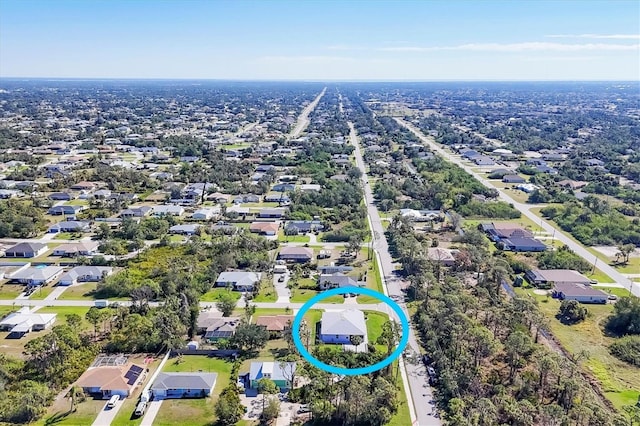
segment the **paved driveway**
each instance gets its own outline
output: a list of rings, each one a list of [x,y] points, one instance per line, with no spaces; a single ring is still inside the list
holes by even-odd
[[[116,404],[115,407],[109,409],[105,407],[109,400],[104,400],[105,404],[91,426],[105,426],[110,425],[113,420],[118,413],[124,403],[125,400],[121,398]]]

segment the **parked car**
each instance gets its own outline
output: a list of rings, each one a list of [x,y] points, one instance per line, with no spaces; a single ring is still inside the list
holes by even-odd
[[[309,406],[306,404],[302,405],[301,405],[297,412],[299,414],[307,413],[311,411]]]
[[[114,407],[119,400],[120,399],[119,395],[113,395],[109,400],[106,405],[106,407],[110,409]]]
[[[427,368],[427,372],[429,376],[429,383],[432,385],[436,383],[437,383],[437,374],[434,368],[429,366]]]
[[[616,295],[612,294],[611,293],[608,297],[609,300],[616,300],[619,298]]]
[[[148,403],[140,401],[136,407],[134,414],[137,416],[142,416],[146,410],[147,404]]]

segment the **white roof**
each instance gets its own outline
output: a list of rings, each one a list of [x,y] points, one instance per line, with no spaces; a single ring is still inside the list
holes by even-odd
[[[321,334],[326,335],[334,334],[335,335],[367,335],[367,330],[363,312],[355,309],[348,309],[350,310],[345,310],[330,312],[324,312],[321,321]]]
[[[16,280],[47,280],[63,271],[63,268],[55,266],[47,266],[43,268],[33,267],[29,267],[23,270],[20,270],[12,274],[10,278]]]
[[[267,374],[271,375],[273,373],[274,367],[274,362],[263,362],[262,366],[262,370],[263,374]]]
[[[15,312],[10,314],[6,317],[0,321],[0,326],[15,326],[23,324],[28,324],[35,325],[46,324],[54,320],[55,320],[57,314],[24,313],[19,312]]]

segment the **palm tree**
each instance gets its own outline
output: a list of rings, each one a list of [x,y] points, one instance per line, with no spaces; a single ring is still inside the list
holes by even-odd
[[[493,262],[492,262],[485,278],[487,282],[494,284],[494,290],[496,295],[499,295],[501,286],[503,282],[512,272],[511,268],[507,261],[503,259],[499,258],[495,258]]]

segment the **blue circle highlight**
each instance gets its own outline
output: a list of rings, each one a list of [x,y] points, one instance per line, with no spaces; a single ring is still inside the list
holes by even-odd
[[[322,292],[309,300],[303,305],[295,317],[292,326],[292,335],[294,344],[303,358],[316,367],[331,373],[341,375],[358,375],[371,373],[381,369],[389,365],[402,354],[408,342],[410,332],[408,319],[398,304],[388,297],[381,293],[371,289],[349,286],[347,287],[337,288]],[[299,331],[301,323],[305,313],[314,305],[320,301],[334,295],[346,294],[344,293],[353,293],[371,296],[380,300],[390,306],[400,319],[402,336],[395,350],[385,359],[369,366],[349,369],[333,366],[322,362],[309,353],[302,343]]]

